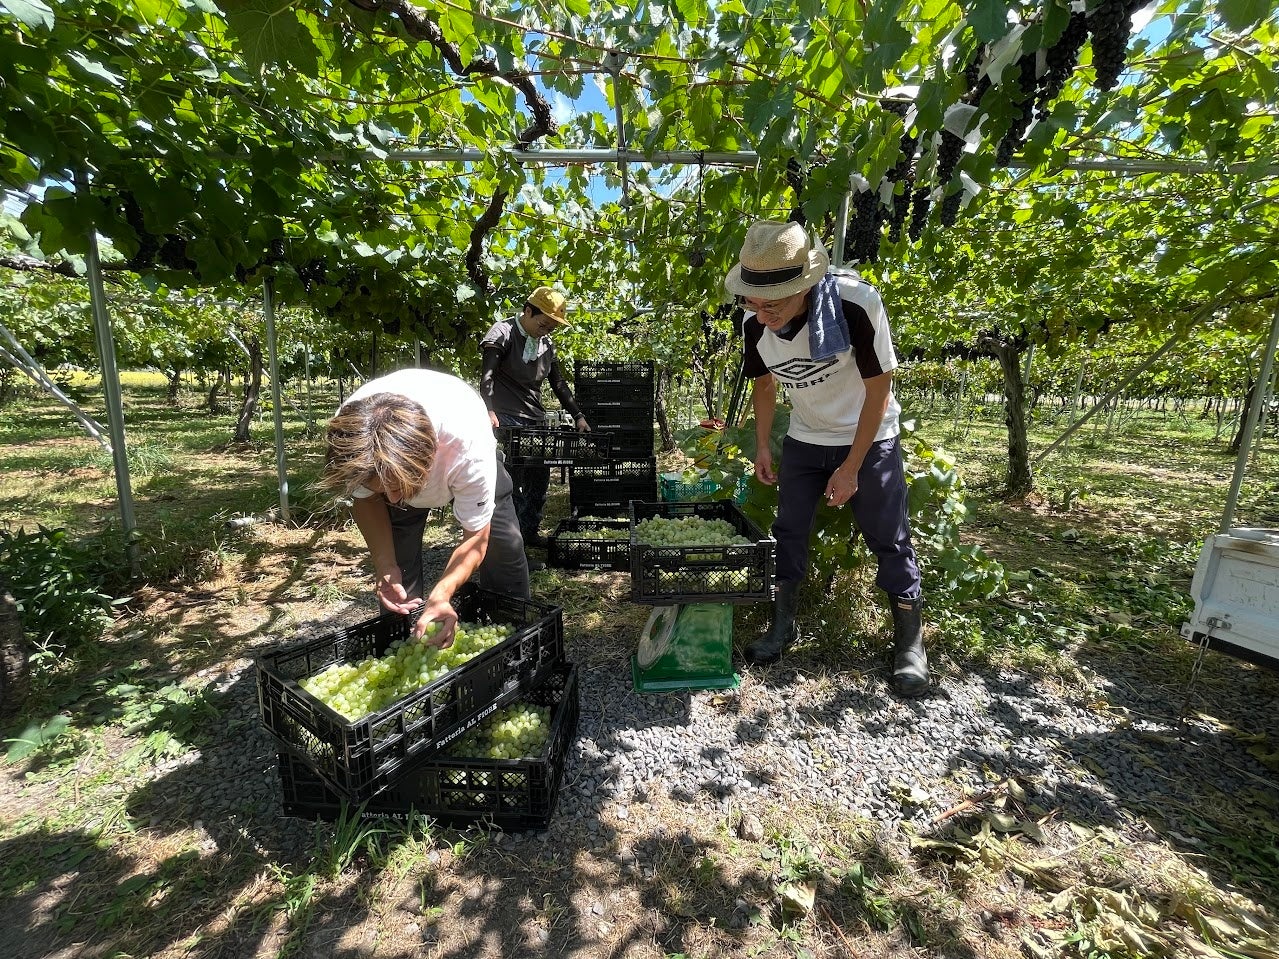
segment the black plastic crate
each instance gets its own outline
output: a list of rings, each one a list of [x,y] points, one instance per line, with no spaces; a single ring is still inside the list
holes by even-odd
[[[570,428],[558,429],[502,428],[498,432],[507,464],[513,466],[563,466],[578,462],[607,462],[612,456],[611,436],[607,433],[598,431],[582,432]]]
[[[655,395],[651,383],[639,382],[619,383],[587,381],[573,387],[578,404],[583,410],[599,411],[614,408],[620,405],[633,406],[646,406],[652,414],[655,410]],[[592,413],[585,413],[593,428],[595,421],[591,419]]]
[[[655,412],[654,395],[645,393],[642,388],[629,393],[624,386],[607,384],[607,389],[600,388],[594,391],[595,395],[585,402],[579,401],[579,405],[583,410],[588,409],[599,411],[622,409],[626,410],[639,409],[647,410],[650,414]]]
[[[650,427],[635,429],[615,429],[608,432],[611,442],[612,459],[617,460],[627,460],[642,459],[654,456],[655,430]]]
[[[569,749],[575,738],[580,710],[576,667],[563,662],[538,686],[528,691],[519,701],[552,708],[550,732],[543,755],[535,759],[501,760],[441,756],[429,759],[361,806],[349,809],[365,821],[390,820],[407,821],[415,815],[426,816],[446,826],[464,827],[481,821],[508,830],[542,828],[548,825],[555,809]],[[300,761],[287,752],[278,755],[285,813],[293,816],[334,821],[341,815],[343,800]]]
[[[484,590],[468,583],[454,595],[452,604],[462,621],[515,626],[514,634],[440,678],[378,712],[352,721],[328,707],[298,684],[332,664],[384,655],[393,642],[409,637],[416,614],[388,613],[358,625],[265,653],[257,662],[259,701],[263,722],[270,733],[338,794],[354,802],[370,798],[391,783],[401,773],[448,743],[497,707],[506,704],[540,682],[563,658],[562,609]]]
[[[656,500],[657,480],[656,457],[649,457],[630,460],[618,460],[601,464],[576,464],[570,467],[569,486],[569,502],[573,514],[628,515],[631,500]]]
[[[547,564],[552,568],[569,569],[596,569],[626,571],[630,569],[629,519],[625,518],[574,518],[561,521],[549,540]],[[585,532],[604,529],[618,531],[624,535],[618,539],[592,539],[581,536]]]
[[[603,386],[620,387],[636,386],[647,389],[651,395],[655,380],[655,365],[653,361],[594,361],[576,360],[574,372],[574,391],[576,396],[583,387]],[[616,389],[611,392],[617,396]]]
[[[655,605],[716,602],[729,603],[748,603],[773,600],[775,591],[775,540],[766,534],[731,500],[718,500],[706,502],[633,502],[630,510],[632,602]],[[637,542],[636,526],[643,520],[659,516],[671,518],[696,517],[727,520],[740,536],[752,541],[750,545],[724,546],[654,546]]]
[[[581,410],[592,430],[607,432],[627,430],[646,430],[651,437],[655,427],[655,412],[652,405],[633,404],[610,406],[597,406],[581,401]]]

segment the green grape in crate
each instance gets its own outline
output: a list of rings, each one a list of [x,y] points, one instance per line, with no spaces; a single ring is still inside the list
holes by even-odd
[[[550,730],[550,708],[519,704],[515,704],[495,712],[459,738],[449,750],[450,755],[460,758],[517,759],[535,759],[543,754]]]
[[[302,688],[349,721],[355,721],[383,709],[402,697],[428,685],[504,640],[514,632],[514,626],[458,623],[452,646],[440,650],[427,642],[439,629],[438,624],[430,623],[423,637],[394,641],[382,657],[367,657],[354,663],[335,663],[313,676],[298,682]]]

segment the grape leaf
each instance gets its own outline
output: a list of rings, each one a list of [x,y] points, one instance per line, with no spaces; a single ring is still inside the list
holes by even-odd
[[[53,10],[40,0],[4,0],[4,8],[21,23],[30,28],[42,27],[51,30],[55,22]]]

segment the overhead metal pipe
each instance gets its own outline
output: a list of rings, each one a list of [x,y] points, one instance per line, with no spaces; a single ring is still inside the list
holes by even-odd
[[[650,165],[706,164],[732,166],[755,166],[761,158],[757,151],[714,151],[672,150],[647,153],[631,149],[580,148],[520,150],[511,148],[504,152],[523,163],[543,163],[557,165],[580,163],[614,163]],[[1219,167],[1204,162],[1137,158],[1109,158],[1105,159],[1068,159],[1056,168],[1085,171],[1091,170],[1133,174],[1156,173],[1250,173],[1258,177],[1279,176],[1279,164],[1230,163]],[[448,149],[390,149],[379,155],[390,161],[415,162],[480,162],[489,159],[489,152],[474,148],[452,148]],[[1007,164],[1010,168],[1029,169],[1037,165],[1015,157]]]

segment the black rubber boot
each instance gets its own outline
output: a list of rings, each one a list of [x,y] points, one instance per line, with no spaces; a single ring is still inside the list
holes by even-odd
[[[778,584],[771,625],[763,635],[745,650],[745,660],[752,665],[766,665],[776,662],[798,637],[798,628],[795,622],[798,602],[799,581],[782,581]]]
[[[906,697],[921,695],[929,687],[928,662],[922,636],[922,598],[889,597],[893,618],[894,665],[892,679],[893,690],[899,695]]]

